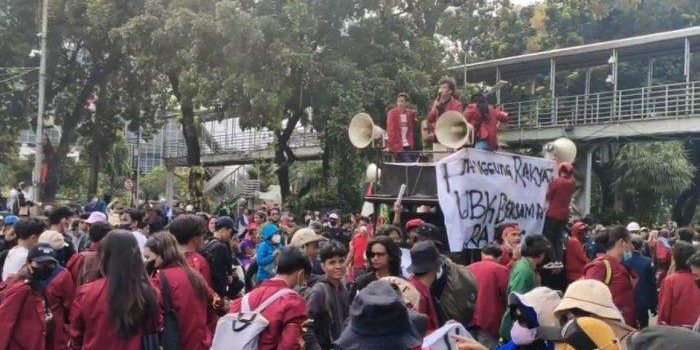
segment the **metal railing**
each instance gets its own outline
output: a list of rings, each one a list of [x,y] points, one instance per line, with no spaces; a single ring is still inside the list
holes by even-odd
[[[228,153],[261,151],[269,148],[275,143],[275,134],[271,131],[264,130],[262,131],[247,131],[214,135],[209,135],[200,141],[202,155]],[[320,139],[317,132],[298,129],[293,132],[289,141],[289,145],[292,149],[303,147],[320,146]],[[183,140],[179,138],[175,140],[167,140],[165,143],[165,158],[177,158],[186,156],[186,146]]]
[[[585,125],[652,119],[700,117],[700,82],[695,81],[686,83],[678,83],[623,90],[559,97],[507,103],[503,104],[503,109],[508,112],[511,117],[503,129],[530,129],[543,127]]]

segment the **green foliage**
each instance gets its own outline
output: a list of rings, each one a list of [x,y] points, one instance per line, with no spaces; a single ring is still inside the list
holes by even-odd
[[[146,200],[157,200],[165,195],[166,179],[166,170],[163,166],[159,166],[153,168],[150,172],[139,178],[140,198]],[[187,179],[188,173],[186,169],[181,169],[175,173],[174,194],[175,198],[181,198],[185,193],[187,185]]]

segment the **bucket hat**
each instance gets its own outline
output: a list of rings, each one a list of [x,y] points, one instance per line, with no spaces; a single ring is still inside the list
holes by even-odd
[[[554,312],[557,317],[561,317],[566,311],[574,309],[579,309],[601,318],[612,319],[617,321],[624,322],[624,319],[621,313],[614,304],[611,293],[608,287],[600,281],[589,279],[584,279],[576,281],[569,285],[559,305],[555,308]]]

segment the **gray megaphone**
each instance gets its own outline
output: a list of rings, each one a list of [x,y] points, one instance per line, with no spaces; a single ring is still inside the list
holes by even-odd
[[[575,160],[577,152],[577,148],[574,142],[567,138],[559,138],[555,140],[546,144],[543,148],[543,152],[544,158],[556,161],[557,163],[566,162],[571,163]]]
[[[474,143],[474,129],[472,125],[468,123],[463,115],[456,111],[447,111],[438,118],[435,129],[435,134],[439,143],[449,148],[458,149],[466,145],[470,145]]]
[[[366,113],[357,113],[352,119],[349,125],[348,134],[351,142],[354,147],[361,149],[368,147],[374,140],[383,140],[385,133],[381,127],[375,125],[371,117]]]

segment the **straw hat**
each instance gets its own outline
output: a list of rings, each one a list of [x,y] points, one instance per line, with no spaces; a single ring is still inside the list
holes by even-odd
[[[560,304],[555,308],[554,312],[557,317],[561,317],[567,311],[577,308],[601,318],[611,319],[624,322],[624,318],[613,302],[612,296],[608,287],[603,283],[599,281],[590,279],[584,279],[576,281],[569,285]]]

